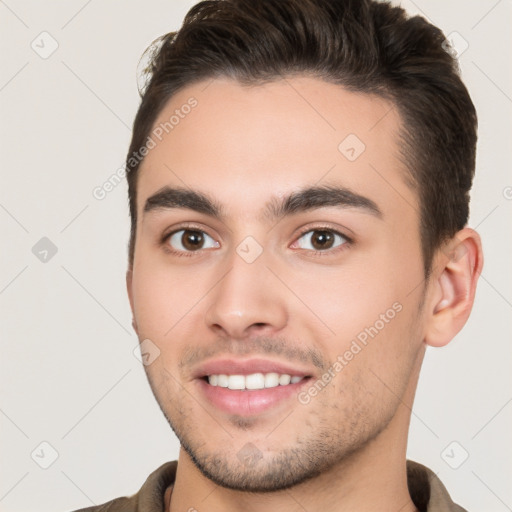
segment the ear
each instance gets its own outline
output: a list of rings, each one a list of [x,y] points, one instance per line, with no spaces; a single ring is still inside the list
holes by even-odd
[[[128,296],[129,298],[130,306],[132,313],[132,327],[138,336],[138,329],[135,318],[134,304],[133,295],[132,283],[133,277],[133,270],[131,266],[126,273],[126,284]]]
[[[460,231],[438,251],[432,275],[432,279],[426,313],[428,317],[425,336],[425,341],[427,345],[439,347],[448,344],[466,323],[473,306],[477,282],[483,266],[483,256],[480,237],[477,232],[470,228],[465,228]]]

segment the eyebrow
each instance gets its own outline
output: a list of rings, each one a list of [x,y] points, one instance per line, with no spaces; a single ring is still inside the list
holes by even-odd
[[[381,211],[375,202],[346,188],[337,186],[325,186],[317,187],[313,186],[292,193],[282,198],[272,197],[266,204],[263,211],[263,216],[270,220],[277,219],[298,213],[326,207],[353,208],[380,218],[383,216]],[[222,220],[225,216],[223,206],[205,193],[185,188],[173,188],[165,186],[147,199],[144,208],[144,214],[152,211],[185,208]]]

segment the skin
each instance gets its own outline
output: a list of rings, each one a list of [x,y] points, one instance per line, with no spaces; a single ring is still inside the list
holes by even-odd
[[[248,88],[226,78],[194,84],[177,93],[164,108],[154,126],[165,121],[193,95],[199,104],[149,152],[142,164],[138,181],[138,223],[133,266],[126,274],[134,327],[140,340],[151,339],[161,354],[145,369],[155,397],[181,443],[176,482],[166,493],[166,510],[324,510],[416,510],[407,491],[405,457],[410,413],[425,347],[446,345],[462,327],[469,315],[483,260],[478,233],[466,227],[434,255],[432,278],[425,282],[421,252],[417,193],[405,181],[407,171],[398,154],[400,118],[389,102],[364,94],[356,94],[311,77],[298,76]],[[402,308],[332,380],[304,405],[295,396],[260,414],[242,418],[221,411],[204,398],[193,375],[198,364],[222,356],[240,358],[261,357],[307,369],[314,383],[349,347],[357,335],[398,302]],[[263,214],[265,203],[312,185],[342,186],[373,201],[383,214],[379,217],[362,208],[328,206],[273,219]],[[164,186],[181,187],[205,193],[223,208],[222,220],[185,208],[143,211],[146,200]],[[208,234],[206,247],[180,256],[169,251],[183,247],[162,238],[165,234],[191,226]],[[337,231],[352,240],[337,238],[336,246],[313,253],[311,241],[319,228]],[[337,148],[348,134],[356,134],[367,148],[355,161],[349,161]],[[252,236],[264,250],[254,262],[248,264],[235,250],[247,236]],[[246,465],[237,455],[247,445],[259,455],[253,464]]]

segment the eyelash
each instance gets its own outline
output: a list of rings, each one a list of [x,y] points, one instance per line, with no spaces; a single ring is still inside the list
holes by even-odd
[[[320,231],[326,231],[342,237],[346,242],[330,250],[305,250],[309,255],[316,257],[335,254],[347,249],[353,244],[353,239],[343,233],[328,226],[315,226],[302,229],[296,239],[296,241],[309,232]],[[198,226],[190,225],[184,225],[164,235],[161,240],[161,244],[166,252],[179,257],[191,257],[201,251],[180,251],[172,249],[167,242],[175,234],[180,231],[185,230],[198,231],[209,236],[211,236]]]

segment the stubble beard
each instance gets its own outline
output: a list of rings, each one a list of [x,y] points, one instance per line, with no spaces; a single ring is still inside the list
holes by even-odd
[[[259,418],[230,417],[230,429],[225,429],[225,440],[222,446],[213,448],[208,436],[210,429],[221,428],[212,418],[212,425],[201,424],[194,420],[192,412],[184,406],[174,407],[173,417],[163,405],[171,403],[169,397],[162,401],[159,397],[166,396],[153,391],[163,413],[183,448],[199,471],[217,485],[233,490],[246,492],[269,493],[290,488],[331,471],[341,471],[388,426],[399,404],[389,404],[377,413],[364,408],[354,411],[352,407],[343,410],[336,405],[327,406],[319,403],[319,408],[310,412],[311,417],[319,417],[318,411],[323,410],[323,416],[313,423],[307,420],[300,422],[303,433],[290,440],[290,436],[283,435],[282,425],[276,428],[275,434],[283,436],[288,445],[271,452],[262,445],[262,441],[275,435],[271,428],[261,430]],[[332,422],[332,417],[339,417],[341,412],[340,423]],[[245,441],[236,439],[239,432]],[[298,408],[304,407],[297,403]]]

